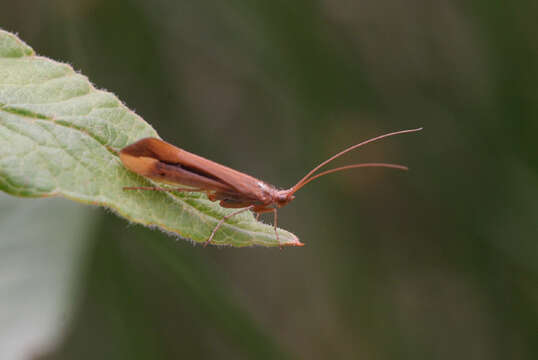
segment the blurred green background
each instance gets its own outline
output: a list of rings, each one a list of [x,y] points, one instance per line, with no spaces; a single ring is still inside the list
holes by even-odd
[[[189,1],[95,0],[21,0],[1,4],[0,27],[15,32],[41,55],[72,64],[98,87],[110,90],[152,125],[169,142],[282,187],[289,187],[320,161],[347,146],[385,132],[423,126],[423,133],[390,138],[344,157],[337,164],[368,161],[397,162],[411,167],[407,173],[384,169],[363,169],[326,177],[302,189],[294,202],[279,212],[279,225],[297,234],[307,246],[295,249],[263,249],[203,248],[127,222],[102,209],[94,209],[91,238],[74,318],[68,325],[67,335],[54,349],[35,353],[41,359],[281,359],[538,359],[538,5],[537,1],[339,0],[309,1],[209,0]]]

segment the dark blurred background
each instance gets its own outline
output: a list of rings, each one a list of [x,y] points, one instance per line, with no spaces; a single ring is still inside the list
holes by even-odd
[[[86,0],[4,1],[0,13],[0,26],[27,41],[39,54],[72,64],[100,88],[109,89],[151,124],[165,140],[284,188],[290,186],[321,160],[349,145],[388,131],[424,126],[424,132],[384,140],[342,158],[337,164],[368,161],[404,163],[412,170],[406,173],[388,169],[363,169],[326,177],[302,189],[294,202],[279,212],[279,225],[297,234],[307,246],[294,249],[262,249],[203,248],[127,222],[105,211],[93,211],[98,220],[81,302],[67,337],[46,359],[168,359],[177,358],[206,359],[461,359],[538,359],[538,20],[538,2],[391,0],[258,1]]]

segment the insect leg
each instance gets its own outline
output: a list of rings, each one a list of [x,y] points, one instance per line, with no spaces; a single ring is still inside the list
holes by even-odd
[[[176,191],[179,192],[204,192],[209,191],[205,189],[191,188],[171,188],[151,187],[123,187],[123,190],[140,190],[157,191],[172,192]]]
[[[213,230],[209,238],[204,244],[203,246],[205,247],[209,244],[210,244],[216,232],[223,224],[226,220],[234,216],[251,209],[254,208],[254,204],[249,206],[241,209],[225,216],[220,220]]]
[[[277,208],[273,208],[272,210],[274,215],[274,227],[276,238],[279,244],[280,250],[282,250],[282,245],[280,242],[278,233],[277,228],[277,223],[278,219],[277,212]]]
[[[278,219],[277,212],[277,208],[261,206],[256,206],[253,211],[256,212],[257,215],[256,218],[257,221],[261,213],[265,213],[272,212],[274,216],[274,227],[276,238],[279,244],[280,249],[284,248],[280,242],[279,235],[277,229]]]

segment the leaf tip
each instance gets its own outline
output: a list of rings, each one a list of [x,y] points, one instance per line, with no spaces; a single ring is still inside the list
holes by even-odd
[[[293,235],[293,240],[292,242],[288,242],[281,244],[281,246],[292,247],[303,247],[305,244],[301,242],[297,236]]]

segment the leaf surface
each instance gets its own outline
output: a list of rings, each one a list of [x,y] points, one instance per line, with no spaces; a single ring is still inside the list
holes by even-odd
[[[152,182],[129,171],[121,165],[117,151],[143,137],[158,137],[156,131],[140,117],[126,107],[111,93],[96,89],[85,76],[75,72],[71,66],[35,55],[34,51],[14,35],[0,30],[0,189],[12,195],[30,197],[62,196],[77,201],[106,207],[133,222],[155,227],[198,243],[206,241],[220,219],[235,210],[225,209],[198,193],[171,193],[144,191],[124,191],[125,186],[152,186]],[[214,244],[240,247],[253,245],[278,246],[273,227],[256,221],[251,213],[247,212],[231,218],[215,235]],[[279,229],[281,245],[300,245],[298,238],[289,232]]]

